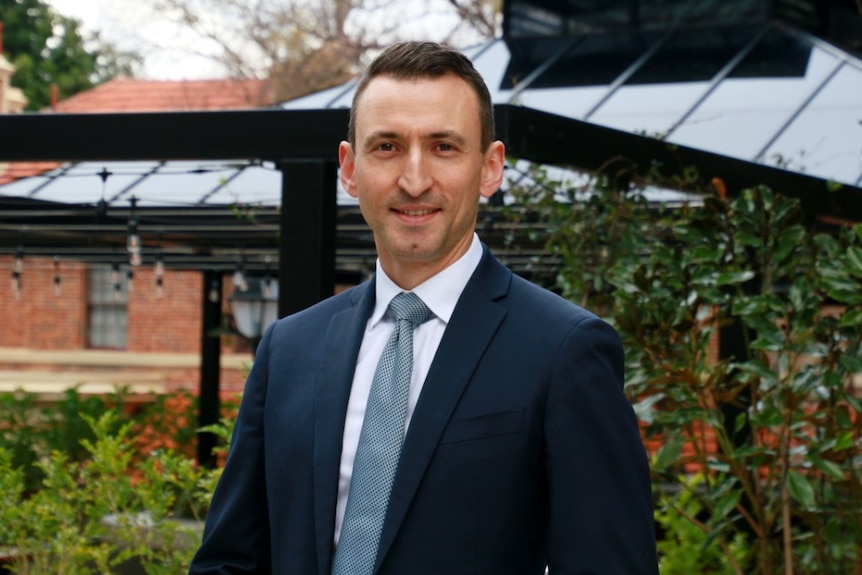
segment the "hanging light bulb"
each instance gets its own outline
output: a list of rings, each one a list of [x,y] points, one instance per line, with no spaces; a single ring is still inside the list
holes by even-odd
[[[159,249],[155,257],[154,273],[155,277],[156,293],[157,297],[161,298],[164,294],[163,287],[163,278],[165,270],[161,249]]]
[[[111,278],[113,286],[113,292],[115,301],[120,301],[121,299],[120,267],[118,262],[114,262],[112,265],[112,269]]]
[[[209,301],[213,303],[217,303],[220,299],[220,285],[218,280],[212,280],[208,296]]]
[[[127,284],[127,292],[134,292],[134,272],[131,267],[127,272],[126,277],[127,281],[126,286]]]
[[[129,258],[129,262],[131,266],[140,266],[142,262],[141,251],[141,239],[138,233],[137,226],[137,220],[135,216],[135,211],[137,198],[133,196],[130,200],[131,204],[131,211],[128,225],[127,246],[127,250]]]
[[[232,282],[235,287],[240,291],[244,292],[248,290],[248,285],[244,274],[242,262],[239,262],[236,267],[234,272],[232,276]]]
[[[21,295],[21,287],[22,289],[21,279],[23,271],[23,263],[24,253],[23,246],[18,246],[16,251],[15,260],[11,276],[13,294],[14,292],[16,299],[20,299]]]
[[[61,295],[61,277],[59,271],[59,265],[60,261],[58,256],[54,256],[53,260],[54,262],[54,268],[53,287],[54,295],[57,296]]]
[[[141,251],[141,239],[137,232],[137,223],[135,219],[130,219],[128,227],[127,246],[127,250],[129,258],[129,264],[132,266],[140,266],[142,262]]]

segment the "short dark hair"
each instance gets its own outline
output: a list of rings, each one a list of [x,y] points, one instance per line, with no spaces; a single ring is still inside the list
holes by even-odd
[[[494,126],[493,107],[488,87],[469,59],[460,52],[447,46],[432,42],[407,41],[393,44],[376,57],[363,73],[359,79],[352,103],[348,127],[348,142],[355,145],[355,118],[358,101],[371,80],[379,76],[388,76],[398,80],[433,79],[449,74],[453,74],[465,80],[477,96],[480,110],[481,146],[484,152],[494,139]]]

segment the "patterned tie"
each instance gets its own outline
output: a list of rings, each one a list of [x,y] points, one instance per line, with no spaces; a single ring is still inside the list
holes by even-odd
[[[356,454],[343,524],[333,563],[332,575],[371,575],[374,566],[382,527],[404,437],[406,415],[413,360],[413,329],[427,319],[429,310],[419,297],[412,293],[402,292],[391,301],[389,309],[396,320],[396,326],[382,353],[374,375]]]

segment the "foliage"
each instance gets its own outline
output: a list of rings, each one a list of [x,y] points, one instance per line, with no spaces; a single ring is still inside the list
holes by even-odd
[[[101,397],[84,397],[72,389],[51,405],[40,405],[33,394],[0,394],[0,549],[13,549],[18,559],[11,568],[15,574],[28,575],[142,572],[152,575],[172,575],[185,571],[199,540],[201,523],[221,470],[200,468],[195,461],[197,397],[183,390],[157,398],[151,405],[137,406],[123,393]],[[226,450],[238,402],[235,397],[225,402],[222,423],[205,429],[225,441],[220,451]]]
[[[25,493],[31,493],[39,489],[45,476],[45,470],[35,463],[48,459],[54,452],[62,453],[72,463],[83,462],[91,455],[85,444],[96,440],[90,421],[101,417],[109,412],[115,415],[113,433],[118,433],[123,426],[132,426],[127,439],[133,446],[130,467],[135,469],[158,453],[171,452],[191,460],[196,457],[196,449],[198,401],[196,396],[183,390],[159,396],[150,404],[139,405],[123,392],[102,396],[83,396],[75,389],[69,389],[58,400],[47,403],[38,403],[35,395],[20,392],[0,394],[0,448],[5,450],[13,466],[22,469]],[[230,421],[238,408],[238,398],[227,398],[223,403],[222,411],[225,423]],[[224,434],[219,431],[215,434],[221,438]]]
[[[51,85],[57,85],[60,98],[68,97],[97,85],[120,74],[130,74],[140,58],[134,54],[118,52],[112,45],[100,40],[97,34],[85,39],[78,20],[57,14],[45,0],[0,0],[0,20],[4,25],[4,51],[17,70],[11,81],[13,85],[22,89],[29,100],[28,110],[38,110],[47,107],[51,101]]]
[[[121,412],[122,400],[120,395],[86,398],[73,389],[65,392],[61,399],[48,405],[38,404],[35,395],[23,393],[0,393],[0,448],[5,450],[13,465],[23,470],[24,489],[27,493],[34,491],[44,478],[44,470],[35,464],[50,456],[52,452],[60,452],[73,461],[79,461],[87,457],[87,452],[81,441],[94,439],[93,432],[86,418],[98,417],[107,411]]]
[[[723,549],[717,545],[710,545],[708,539],[709,529],[703,525],[702,516],[703,509],[693,495],[702,481],[702,476],[696,475],[691,477],[681,475],[679,482],[686,485],[686,489],[676,494],[660,494],[656,510],[656,522],[661,534],[657,543],[660,560],[659,570],[662,575],[683,575],[732,574],[744,558],[745,552],[744,536],[740,533]]]
[[[200,534],[174,513],[178,498],[183,497],[197,509],[204,509],[208,502],[208,471],[199,468],[189,459],[171,452],[161,452],[141,463],[137,477],[128,473],[134,454],[134,444],[129,437],[131,424],[120,425],[117,412],[107,411],[98,419],[86,417],[94,439],[81,441],[89,456],[80,461],[73,461],[66,454],[56,450],[36,464],[43,471],[40,488],[29,494],[25,491],[23,470],[13,464],[8,452],[0,448],[0,526],[0,541],[18,554],[11,570],[20,575],[111,574],[133,560],[149,575],[173,575],[186,570]]]
[[[718,548],[737,574],[862,572],[862,459],[858,455],[862,442],[861,403],[850,382],[862,369],[862,226],[817,233],[798,202],[761,187],[741,191],[734,200],[705,190],[696,198],[670,206],[646,202],[644,188],[631,182],[660,183],[611,164],[583,186],[556,186],[539,172],[532,180],[542,185],[514,190],[516,205],[508,209],[517,219],[533,213],[548,236],[548,249],[561,259],[556,288],[567,297],[600,313],[616,326],[626,345],[627,391],[643,424],[646,443],[653,447],[652,468],[656,487],[678,495],[662,497],[664,509],[697,510],[704,516],[695,524],[707,535],[699,546],[709,553]],[[697,183],[697,174],[683,174],[674,187],[690,189]],[[685,473],[703,474],[697,489],[678,478]],[[686,540],[679,521],[673,521],[671,539]],[[741,536],[748,541],[746,554],[737,557],[735,544]]]

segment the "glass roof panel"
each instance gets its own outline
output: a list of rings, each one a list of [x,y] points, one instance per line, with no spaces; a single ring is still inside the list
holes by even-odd
[[[103,199],[108,201],[138,180],[158,163],[155,162],[84,162],[71,165],[50,183],[38,190],[32,197],[39,200],[79,204],[94,204]],[[104,180],[102,174],[108,174]],[[2,190],[5,195],[5,186]]]
[[[746,45],[751,43],[756,30],[682,31],[676,34],[660,47],[658,51],[633,73],[626,83],[609,98],[596,113],[589,116],[589,121],[610,127],[651,135],[662,136],[708,92],[713,80]],[[696,52],[699,56],[692,59],[691,54]]]
[[[278,206],[281,201],[281,190],[282,182],[281,173],[270,162],[262,166],[252,165],[241,170],[233,179],[223,182],[214,192],[203,199],[204,204],[227,205],[238,203],[253,205]]]
[[[137,185],[124,191],[122,198],[126,201],[132,196],[138,197],[138,206],[198,205],[203,199],[221,186],[223,182],[231,180],[248,163],[244,159],[236,162],[219,162],[175,161],[167,162]]]
[[[862,178],[862,69],[845,64],[764,155],[764,161],[772,163],[777,162],[793,169],[818,176],[852,184],[859,185]]]
[[[22,178],[0,186],[0,195],[10,197],[30,197],[34,190],[38,189],[45,184],[51,181],[51,178],[41,175]],[[58,170],[54,170],[50,173],[56,173]]]
[[[474,67],[483,76],[491,94],[492,101],[496,103],[507,103],[511,95],[511,89],[500,89],[511,55],[508,47],[503,40],[498,39],[479,52],[473,61]]]
[[[797,38],[775,31],[765,37],[763,42],[729,75],[668,139],[676,143],[753,161],[767,143],[805,102],[824,82],[838,64],[837,58]]]
[[[558,49],[568,47],[562,55],[514,98],[515,103],[567,117],[582,119],[610,92],[612,83],[636,62],[638,58],[648,47],[647,42],[652,43],[658,41],[658,36],[649,36],[649,40],[629,34],[584,37],[573,44],[558,43]],[[514,56],[506,73],[515,75],[531,73],[526,66],[541,66],[545,62],[537,61],[530,65],[531,60],[539,58],[534,54],[529,57],[522,57],[519,63]]]

